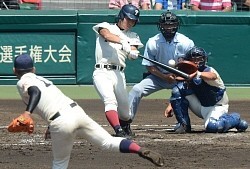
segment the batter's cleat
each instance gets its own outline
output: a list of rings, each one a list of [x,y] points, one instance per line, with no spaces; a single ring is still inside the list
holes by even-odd
[[[126,134],[122,128],[121,127],[117,129],[116,132],[115,137],[125,137],[126,135]]]
[[[158,166],[162,167],[164,164],[164,160],[161,154],[154,152],[145,148],[141,148],[139,151],[139,153],[138,153],[140,157],[144,158],[150,161],[157,166]]]
[[[248,123],[244,120],[240,120],[240,123],[239,124],[236,128],[238,132],[244,132],[248,127]]]
[[[175,127],[174,130],[176,134],[180,134],[191,133],[191,126],[183,124],[178,123]]]
[[[132,132],[130,124],[126,124],[128,125],[122,126],[122,128],[126,135],[132,137],[136,135],[134,134],[136,133]]]

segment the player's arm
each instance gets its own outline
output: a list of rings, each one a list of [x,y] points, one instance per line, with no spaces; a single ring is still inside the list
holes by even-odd
[[[106,41],[114,43],[118,43],[122,45],[122,50],[126,52],[131,55],[133,56],[129,56],[129,58],[134,59],[138,58],[138,55],[139,51],[137,51],[138,46],[130,45],[128,41],[126,40],[124,40],[117,35],[114,34],[109,31],[108,29],[100,27],[98,30],[99,33]],[[133,52],[130,51],[132,50]]]
[[[173,113],[172,115],[173,110],[171,104],[172,103],[167,103],[167,106],[164,112],[165,117],[167,117],[168,118],[173,116]]]
[[[217,78],[217,77],[216,73],[212,72],[201,72],[197,71],[196,76],[197,77],[199,77],[204,80],[216,80]]]
[[[30,86],[28,89],[28,95],[30,96],[28,104],[24,113],[21,114],[21,115],[14,119],[12,121],[8,126],[7,128],[9,132],[28,132],[29,134],[33,133],[34,129],[34,122],[32,118],[31,119],[31,114],[37,105],[39,101],[41,96],[41,92],[38,87],[34,86]]]
[[[160,71],[157,67],[153,66],[146,66],[147,70],[152,74],[161,78],[165,80],[169,83],[171,83],[175,82],[175,78],[173,74],[169,73],[170,74],[165,74]]]
[[[26,108],[25,112],[28,113],[32,113],[34,109],[35,109],[38,104],[41,97],[41,93],[40,89],[36,86],[30,86],[28,89],[28,94],[30,97],[29,96],[29,101]]]
[[[112,33],[107,29],[105,28],[99,27],[98,31],[99,33],[106,41],[114,43],[120,43],[121,39],[119,36]]]

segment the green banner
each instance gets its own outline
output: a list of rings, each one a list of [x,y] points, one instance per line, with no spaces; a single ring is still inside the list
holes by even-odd
[[[75,64],[76,60],[75,41],[75,32],[66,33],[68,32],[59,33],[41,32],[32,33],[14,32],[16,33],[10,32],[12,33],[1,33],[0,36],[1,41],[0,48],[0,71],[1,75],[9,75],[13,74],[12,70],[14,57],[24,53],[27,53],[31,55],[34,61],[38,74],[57,75],[71,75],[76,73],[76,68]]]

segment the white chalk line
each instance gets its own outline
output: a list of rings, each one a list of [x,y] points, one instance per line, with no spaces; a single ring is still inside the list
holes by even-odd
[[[213,139],[225,137],[239,137],[239,135],[235,136],[238,133],[228,133],[224,134],[215,134],[211,137],[205,137],[201,138],[198,140],[192,141],[193,138],[184,138],[186,137],[180,138],[172,138],[157,137],[153,138],[150,136],[155,134],[150,134],[148,138],[144,138],[144,141],[139,138],[141,141],[138,142],[142,142],[148,141],[161,142],[176,142],[176,141],[180,142],[184,142],[188,141],[190,143],[195,144],[199,144],[200,142],[204,142],[204,141],[208,143],[213,141]],[[43,135],[39,134],[32,134],[34,135],[29,135],[23,138],[24,139],[20,138],[18,143],[8,143],[0,141],[0,146],[4,147],[17,146],[41,145],[51,145],[51,140],[44,140]],[[133,128],[134,126],[134,130],[140,132],[140,131],[159,132],[173,131],[173,127],[176,125],[166,125],[150,124],[146,124],[144,125],[132,125]],[[83,141],[79,141],[79,140],[74,142],[75,145],[83,145],[87,144],[87,140],[81,139]],[[203,125],[192,125],[192,128],[203,128]],[[39,125],[40,128],[47,128],[47,125]],[[5,129],[8,127],[6,126],[0,126],[0,129]],[[111,127],[108,125],[100,125],[103,127]],[[191,133],[194,134],[196,133]],[[16,138],[18,137],[17,135]]]

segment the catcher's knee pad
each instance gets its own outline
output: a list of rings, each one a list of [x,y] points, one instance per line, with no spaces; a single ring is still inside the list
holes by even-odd
[[[223,120],[217,120],[213,118],[210,118],[205,130],[207,133],[212,133],[223,132],[224,130],[225,125],[225,121]]]
[[[183,96],[182,95],[183,91],[186,90],[184,83],[185,82],[180,82],[178,83],[173,87],[171,96],[170,100],[174,100],[179,99],[182,97],[185,97]]]
[[[187,83],[185,82],[179,82],[173,87],[171,95],[170,100],[174,100],[182,98],[184,98],[189,95],[193,94],[193,90],[189,89],[188,88]]]

